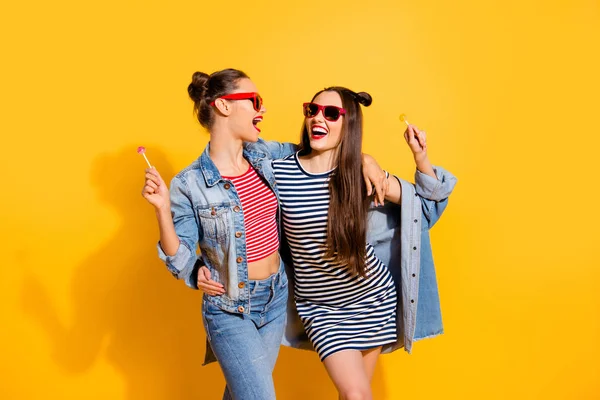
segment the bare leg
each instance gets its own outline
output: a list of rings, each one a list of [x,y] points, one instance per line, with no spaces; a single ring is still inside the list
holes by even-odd
[[[335,353],[324,359],[323,363],[339,394],[339,398],[343,400],[372,400],[370,381],[365,365],[362,352],[358,350],[344,350]]]
[[[371,349],[364,351],[362,351],[363,361],[364,366],[369,382],[372,380],[376,366],[376,363],[381,352],[381,346],[376,348]]]

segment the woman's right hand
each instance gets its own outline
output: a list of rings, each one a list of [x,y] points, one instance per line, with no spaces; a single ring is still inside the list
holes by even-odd
[[[157,170],[154,168],[147,168],[145,171],[145,184],[142,191],[142,196],[157,209],[170,209],[170,194],[167,186]]]
[[[216,296],[224,294],[225,292],[223,285],[211,279],[211,275],[210,270],[205,266],[199,267],[198,273],[197,284],[199,289],[203,291],[208,295],[212,296]]]

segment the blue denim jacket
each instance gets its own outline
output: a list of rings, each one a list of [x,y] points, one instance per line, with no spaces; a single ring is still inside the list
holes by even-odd
[[[164,261],[172,274],[179,279],[184,279],[189,287],[197,289],[197,274],[200,265],[205,264],[210,271],[212,279],[224,285],[226,293],[220,296],[204,296],[205,301],[209,301],[224,310],[235,313],[248,313],[249,290],[246,284],[248,280],[248,272],[246,256],[246,242],[244,232],[244,215],[239,197],[234,187],[229,180],[222,178],[218,170],[209,155],[210,142],[200,157],[173,178],[170,185],[171,210],[176,231],[181,241],[176,254],[168,257],[158,243],[159,257]],[[271,164],[272,159],[282,158],[296,151],[296,146],[290,143],[268,142],[261,139],[255,143],[244,143],[243,155],[269,185],[279,200]],[[196,250],[198,243],[202,254],[199,258]]]
[[[227,293],[221,296],[203,296],[205,300],[231,312],[247,312],[248,288],[239,288],[239,283],[248,281],[245,240],[236,237],[235,232],[243,232],[243,214],[239,197],[232,186],[224,188],[229,181],[222,178],[209,156],[209,144],[200,158],[179,173],[171,182],[171,201],[173,218],[181,243],[175,256],[167,256],[158,243],[159,256],[177,279],[184,279],[189,287],[197,289],[197,273],[200,265],[205,264],[211,272],[211,277],[227,287]],[[456,182],[456,178],[440,167],[435,167],[438,180],[416,171],[415,185],[399,179],[402,186],[402,202],[400,206],[388,202],[384,207],[372,208],[369,212],[369,227],[367,239],[375,248],[377,255],[391,270],[399,292],[398,305],[398,328],[405,340],[384,347],[383,352],[389,352],[404,346],[410,353],[413,341],[442,333],[441,316],[434,268],[428,231],[441,215],[447,204],[447,199]],[[268,142],[259,139],[258,143],[247,143],[244,148],[244,156],[267,181],[278,197],[271,166],[271,159],[282,158],[297,151],[296,146],[288,143]],[[298,348],[313,349],[295,309],[292,289],[288,306],[288,322],[282,344]],[[207,343],[204,365],[216,360]],[[293,281],[293,269],[288,261],[286,268],[289,280]],[[197,257],[195,247],[199,241],[202,252],[201,257]],[[417,255],[407,250],[412,247],[421,248]],[[419,215],[426,220],[424,224],[420,218],[411,218]],[[242,263],[237,263],[237,257],[242,257]],[[402,220],[401,215],[411,216]],[[219,260],[229,260],[225,264]]]
[[[387,353],[402,347],[410,354],[414,341],[443,333],[439,296],[429,234],[429,230],[438,220],[448,204],[448,199],[457,181],[453,175],[440,167],[434,167],[437,179],[416,171],[414,185],[398,178],[402,188],[401,205],[386,202],[383,207],[373,207],[369,210],[367,240],[374,248],[377,255],[389,268],[395,281],[398,297],[397,314],[398,342],[383,347],[382,352]],[[288,303],[288,324],[282,344],[298,348],[313,349],[295,310],[292,298]],[[293,269],[288,267],[288,279],[293,283]]]

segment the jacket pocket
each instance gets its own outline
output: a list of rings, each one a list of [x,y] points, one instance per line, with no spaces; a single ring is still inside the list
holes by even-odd
[[[219,243],[223,243],[228,240],[231,214],[230,207],[221,205],[222,206],[212,206],[208,208],[198,208],[197,211],[203,232],[203,240],[207,242],[215,245]]]

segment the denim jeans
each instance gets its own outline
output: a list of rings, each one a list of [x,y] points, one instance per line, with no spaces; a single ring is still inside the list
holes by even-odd
[[[228,313],[207,300],[203,302],[203,319],[206,332],[211,347],[221,367],[227,383],[223,399],[262,400],[276,399],[272,375],[285,327],[288,295],[288,282],[283,263],[280,263],[280,271],[263,280],[249,280],[248,285],[250,293],[249,314]]]

